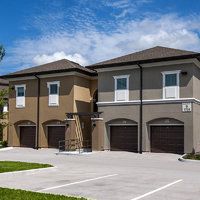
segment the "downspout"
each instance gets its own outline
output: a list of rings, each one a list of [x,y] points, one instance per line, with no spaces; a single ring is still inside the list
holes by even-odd
[[[140,112],[139,116],[140,116],[139,122],[140,126],[139,131],[139,153],[142,154],[142,149],[143,151],[142,147],[143,139],[143,69],[141,65],[139,64],[137,64],[140,69]]]
[[[36,130],[36,142],[35,149],[38,149],[39,147],[39,118],[40,104],[39,97],[40,99],[40,79],[37,75],[33,75],[37,78],[37,115]]]

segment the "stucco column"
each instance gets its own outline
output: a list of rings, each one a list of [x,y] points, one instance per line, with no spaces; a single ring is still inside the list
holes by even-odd
[[[75,139],[76,139],[76,128],[75,119],[67,119],[66,121],[66,125],[65,138],[66,140]]]
[[[100,151],[104,150],[104,132],[103,119],[101,118],[93,118],[91,119],[92,121],[92,150],[95,151]]]

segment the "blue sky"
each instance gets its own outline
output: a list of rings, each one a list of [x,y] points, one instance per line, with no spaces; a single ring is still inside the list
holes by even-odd
[[[6,55],[4,59],[0,64],[0,74],[4,74],[10,72],[60,59],[65,58],[78,62],[83,65],[91,64],[100,61],[140,50],[158,45],[166,46],[196,51],[200,51],[200,0],[105,0],[23,0],[1,0],[0,9],[0,44],[3,44],[6,50]]]

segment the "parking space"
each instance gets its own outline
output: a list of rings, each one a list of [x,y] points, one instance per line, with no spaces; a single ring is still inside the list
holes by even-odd
[[[33,191],[78,196],[83,196],[91,199],[106,200],[134,200],[143,199],[147,200],[170,199],[198,199],[200,192],[200,175],[199,171],[200,167],[200,163],[195,162],[191,163],[187,162],[185,163],[177,161],[179,156],[174,154],[164,154],[148,153],[140,154],[124,152],[97,152],[86,155],[56,155],[56,150],[52,149],[45,149],[37,150],[22,148],[15,148],[12,150],[4,152],[0,152],[0,160],[13,160],[35,162],[48,163],[57,167],[44,170],[4,174],[0,174],[0,187],[6,187],[24,189]]]

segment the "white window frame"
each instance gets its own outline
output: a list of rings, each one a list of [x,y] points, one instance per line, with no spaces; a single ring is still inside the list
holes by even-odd
[[[173,71],[166,71],[162,72],[163,84],[163,99],[179,99],[180,97],[180,74],[181,70],[175,70]],[[167,87],[165,85],[166,81],[165,76],[169,74],[176,74],[177,80],[177,86],[173,86],[176,87],[176,94],[174,98],[166,98],[165,92]]]
[[[117,76],[113,76],[115,83],[115,91],[114,94],[115,92],[114,96],[115,94],[114,101],[117,102],[124,102],[129,101],[129,79],[130,75],[121,75]],[[126,96],[124,101],[117,100],[117,80],[122,78],[126,78],[127,83]]]
[[[59,95],[60,81],[53,81],[51,82],[47,82],[48,91],[49,95],[48,93],[49,98],[48,105],[51,106],[59,106]],[[58,95],[58,98],[57,96],[58,100],[57,104],[52,104],[50,101],[50,85],[53,85],[56,84],[58,88],[57,92],[58,91],[59,92],[55,95]]]
[[[16,97],[16,108],[24,108],[25,106],[25,99],[26,93],[25,95],[26,89],[26,85],[25,84],[21,84],[19,85],[15,85]],[[24,96],[20,97],[18,97],[18,89],[19,87],[23,87],[24,89]],[[17,98],[24,98],[23,102],[24,100],[24,104],[22,105],[18,105],[18,101]]]

